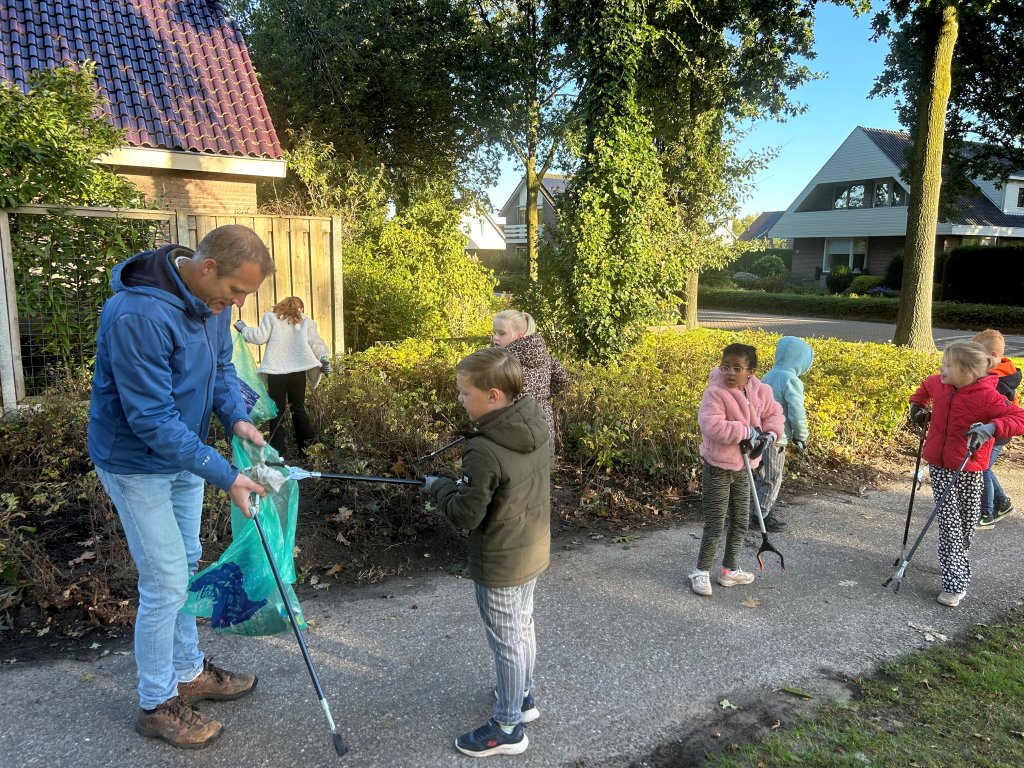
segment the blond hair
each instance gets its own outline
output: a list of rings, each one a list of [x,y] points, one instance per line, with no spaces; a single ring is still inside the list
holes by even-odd
[[[986,329],[973,336],[972,341],[983,347],[991,356],[1002,359],[1005,351],[1005,340],[1002,334],[998,330],[992,329]]]
[[[532,335],[536,333],[536,324],[532,316],[528,313],[512,309],[508,309],[498,313],[494,316],[493,321],[509,329],[514,332],[522,333],[524,337]]]
[[[274,306],[272,311],[276,314],[279,319],[284,320],[294,325],[301,323],[304,309],[304,304],[300,298],[293,296],[283,299]]]
[[[523,370],[519,360],[502,348],[493,347],[479,350],[462,359],[456,366],[456,373],[462,375],[465,381],[475,388],[485,391],[496,388],[511,400],[519,395],[523,387]]]
[[[957,367],[961,372],[972,375],[976,380],[981,378],[987,374],[989,370],[997,364],[999,360],[988,354],[984,347],[973,341],[955,341],[948,345],[943,354],[943,360],[948,366]]]

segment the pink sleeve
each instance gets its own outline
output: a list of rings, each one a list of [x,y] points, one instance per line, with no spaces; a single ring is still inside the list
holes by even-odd
[[[738,443],[749,436],[749,426],[742,422],[728,419],[725,407],[719,398],[715,397],[713,389],[709,388],[704,394],[698,413],[698,424],[704,438],[711,442],[720,443]]]

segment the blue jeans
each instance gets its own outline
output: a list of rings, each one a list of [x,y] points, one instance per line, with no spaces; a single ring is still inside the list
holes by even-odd
[[[520,722],[522,701],[525,693],[531,690],[536,651],[536,645],[533,615],[533,600],[536,578],[520,586],[504,588],[490,588],[475,582],[475,594],[479,610],[484,622],[488,640],[495,658],[497,699],[493,716],[498,723],[512,725]]]
[[[195,617],[179,612],[185,602],[189,578],[196,571],[201,552],[199,536],[204,490],[204,479],[188,472],[169,474],[115,474],[96,467],[97,474],[118,512],[129,548],[138,570],[139,605],[135,625],[134,645],[138,677],[138,692],[141,708],[152,709],[178,694],[178,682],[191,682],[202,672],[204,656],[199,649]]]
[[[983,473],[984,481],[984,486],[981,501],[981,507],[982,515],[990,515],[994,510],[995,502],[1004,501],[1007,497],[1005,492],[993,469],[995,463],[1005,446],[1010,442],[1009,438],[1002,440],[998,440],[994,442],[988,467]]]

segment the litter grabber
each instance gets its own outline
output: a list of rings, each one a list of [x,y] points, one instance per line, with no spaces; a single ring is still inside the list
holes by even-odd
[[[919,435],[919,445],[916,456],[916,460],[914,472],[912,479],[912,485],[909,502],[900,554],[893,564],[894,567],[898,566],[906,553],[913,507],[915,502],[916,491],[920,488],[921,484],[921,474],[920,476],[923,448],[926,434],[926,429],[918,429]]]
[[[433,459],[452,448],[464,442],[468,439],[468,436],[460,436],[454,440],[440,447],[435,450],[416,459],[411,463],[414,467],[419,464]]]
[[[903,556],[896,573],[884,582],[883,586],[887,587],[894,582],[893,593],[898,593],[907,567],[909,563],[925,536],[943,503],[951,492],[971,457],[981,444],[975,444],[973,437],[969,441],[968,449],[963,459],[960,463],[951,481],[948,486],[936,502],[933,510],[928,518],[910,550]]]
[[[767,446],[767,441],[761,440],[755,441],[756,445],[750,440],[742,440],[739,445],[759,526],[762,537],[762,544],[757,553],[757,562],[762,573],[765,569],[762,557],[765,552],[772,552],[780,557],[780,570],[785,571],[784,556],[769,541],[750,463],[750,459],[758,457]]]
[[[293,480],[318,479],[330,479],[361,482],[389,484],[422,486],[422,480],[417,479],[370,476],[363,476],[346,474],[317,472],[287,465],[283,462],[267,462],[267,466],[282,467],[287,471],[288,478]]]
[[[329,706],[315,670],[296,617],[288,598],[285,585],[279,572],[266,536],[259,518],[259,495],[251,495],[250,509],[252,518],[266,554],[290,621],[293,630],[299,644],[304,661],[330,729],[334,748],[339,757],[345,755],[348,750],[339,732],[331,714]]]

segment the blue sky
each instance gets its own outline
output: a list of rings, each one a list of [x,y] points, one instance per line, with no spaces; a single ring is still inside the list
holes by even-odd
[[[754,126],[741,145],[745,150],[756,151],[775,146],[780,152],[771,165],[755,178],[753,193],[741,206],[742,215],[786,208],[857,125],[900,131],[893,99],[867,98],[875,78],[881,72],[888,47],[887,41],[871,42],[870,14],[855,19],[852,10],[820,3],[816,9],[815,36],[816,59],[810,62],[810,68],[826,76],[795,90],[794,100],[808,106],[805,113],[784,123],[761,123]],[[491,203],[496,208],[504,204],[522,178],[523,170],[508,160],[503,166],[499,183],[490,190]]]

